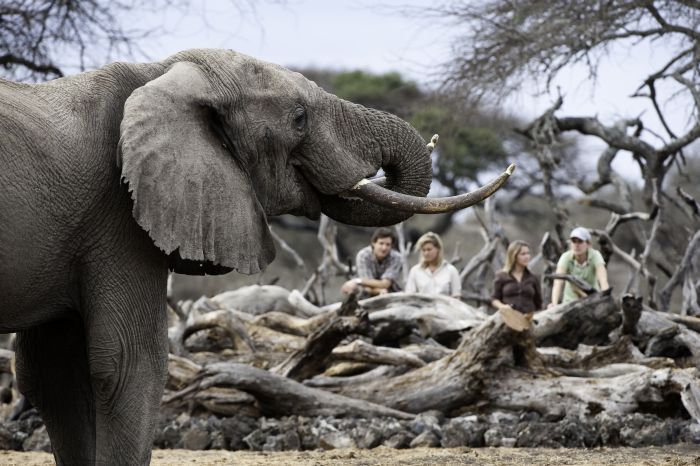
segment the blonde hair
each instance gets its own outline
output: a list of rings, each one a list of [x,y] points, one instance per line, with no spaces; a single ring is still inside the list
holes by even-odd
[[[426,244],[431,244],[438,250],[438,254],[436,259],[439,266],[442,263],[444,258],[443,249],[443,244],[441,239],[439,235],[432,232],[427,232],[419,238],[416,244],[415,249],[416,252],[420,252],[422,248]],[[421,254],[420,259],[420,264],[423,268],[427,266]]]
[[[511,273],[514,268],[517,261],[517,256],[523,247],[527,247],[530,248],[530,245],[526,242],[522,240],[515,240],[510,243],[507,249],[506,254],[506,260],[504,266],[502,270],[507,273]]]

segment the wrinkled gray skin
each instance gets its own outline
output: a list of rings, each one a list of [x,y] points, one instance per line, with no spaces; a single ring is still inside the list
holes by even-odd
[[[258,272],[273,259],[274,250],[265,216],[289,213],[317,218],[321,211],[340,221],[362,225],[389,225],[410,216],[335,196],[384,166],[389,189],[425,196],[432,176],[425,143],[409,125],[394,116],[349,103],[327,93],[297,73],[227,50],[190,50],[153,64],[116,63],[94,71],[34,86],[0,81],[0,332],[17,332],[17,372],[20,389],[39,410],[47,425],[57,464],[147,464],[167,370],[166,279],[169,267],[184,273]]]

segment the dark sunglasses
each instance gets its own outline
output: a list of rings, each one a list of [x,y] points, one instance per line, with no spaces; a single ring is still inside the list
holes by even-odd
[[[584,241],[578,238],[570,238],[570,241],[575,244],[583,243]]]

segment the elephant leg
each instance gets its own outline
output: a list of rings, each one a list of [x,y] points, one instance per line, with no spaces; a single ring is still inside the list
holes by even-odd
[[[165,288],[168,268],[148,271],[148,267],[136,263],[134,267],[111,270],[115,272],[105,282],[96,274],[91,275],[91,281],[83,296],[87,318],[86,325],[89,364],[96,403],[96,464],[148,465],[150,461],[153,439],[166,377],[168,344]]]
[[[93,464],[95,460],[95,404],[91,385],[83,325],[78,319],[72,320],[64,319],[17,333],[16,345],[16,370],[19,389],[37,409],[44,421],[49,434],[56,463],[60,465]]]

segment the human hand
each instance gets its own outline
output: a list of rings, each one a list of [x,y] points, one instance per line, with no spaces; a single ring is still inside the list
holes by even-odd
[[[350,294],[355,291],[358,285],[357,284],[354,280],[347,280],[341,287],[341,292],[344,294]]]

